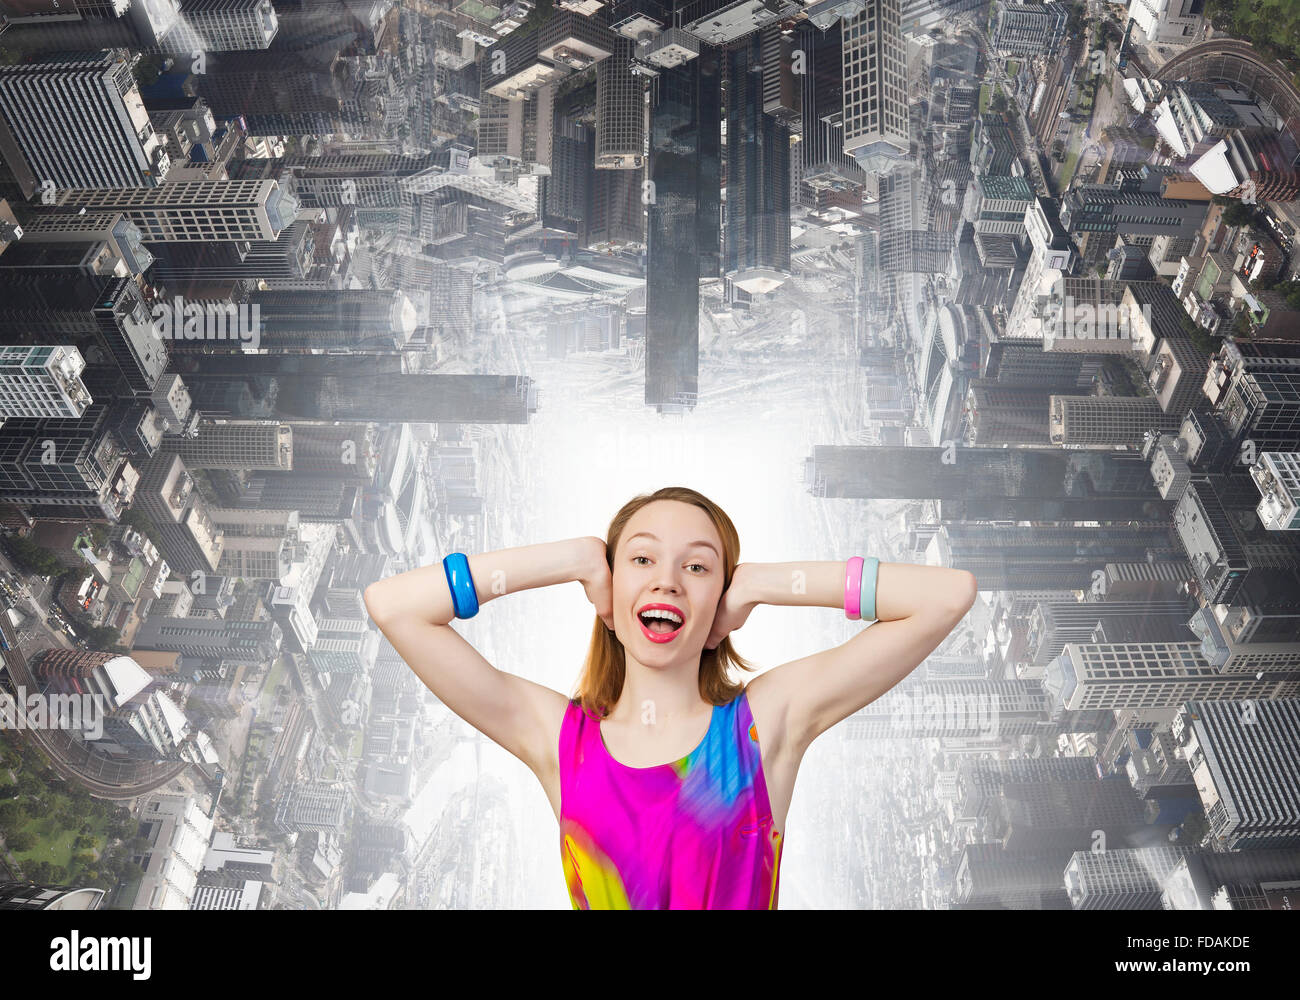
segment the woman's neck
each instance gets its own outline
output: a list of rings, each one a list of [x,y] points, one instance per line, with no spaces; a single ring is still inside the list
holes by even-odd
[[[629,663],[621,693],[608,717],[617,724],[634,722],[651,726],[667,726],[696,719],[704,710],[711,710],[713,706],[700,695],[698,681],[698,665],[685,664],[682,668],[663,671]]]

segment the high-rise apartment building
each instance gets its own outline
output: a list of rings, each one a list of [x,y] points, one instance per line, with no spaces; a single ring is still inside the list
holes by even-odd
[[[39,418],[80,418],[91,403],[91,397],[80,377],[86,363],[77,348],[69,346],[35,347],[0,346],[0,420],[15,416]]]
[[[642,166],[645,158],[646,126],[645,88],[641,77],[631,73],[631,58],[635,43],[625,38],[616,38],[613,43],[614,53],[597,64],[595,167],[609,169],[634,169]]]
[[[41,193],[42,200],[68,188],[149,189],[161,184],[171,165],[163,139],[154,130],[141,98],[133,71],[135,60],[125,48],[68,54],[0,67],[0,153],[27,199]]]
[[[57,204],[65,211],[120,211],[138,226],[147,242],[194,241],[272,241],[295,220],[300,208],[297,198],[271,180],[217,181],[182,181],[151,189],[99,188],[78,187],[58,192]]]
[[[1169,709],[1198,698],[1228,699],[1269,698],[1276,692],[1288,692],[1282,696],[1294,697],[1300,682],[1280,683],[1272,677],[1258,678],[1251,674],[1222,674],[1201,655],[1199,640],[1122,643],[1067,643],[1062,653],[1046,666],[1043,684],[1057,709],[1070,710]]]
[[[78,419],[57,419],[9,418],[0,429],[0,501],[24,505],[34,516],[61,519],[84,518],[115,522],[131,503],[139,478],[118,435],[123,407],[93,402]]]
[[[167,37],[168,50],[187,58],[198,52],[242,50],[263,50],[269,47],[278,30],[278,16],[271,0],[183,0],[180,4],[181,19]]]
[[[1052,395],[1048,424],[1050,440],[1055,444],[1111,447],[1116,446],[1140,446],[1146,433],[1151,430],[1167,432],[1177,431],[1185,414],[1164,412],[1155,396],[1129,397],[1066,395]]]
[[[136,498],[139,508],[153,523],[169,565],[184,574],[215,572],[223,547],[223,535],[212,525],[207,508],[182,460],[174,454],[161,453],[145,464]]]
[[[170,437],[164,446],[183,460],[188,468],[273,471],[293,469],[293,432],[287,424],[253,420],[234,420],[228,421],[200,420],[197,437]]]
[[[1192,772],[1217,849],[1227,851],[1300,846],[1300,832],[1294,819],[1300,806],[1300,783],[1293,778],[1300,763],[1300,703],[1294,682],[1264,694],[1228,692],[1190,696],[1173,724],[1173,735]]]

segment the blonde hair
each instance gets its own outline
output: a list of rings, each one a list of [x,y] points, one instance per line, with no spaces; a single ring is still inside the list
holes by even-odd
[[[594,623],[588,652],[572,698],[586,711],[605,718],[620,696],[625,678],[626,663],[624,647],[614,632],[597,616]],[[705,511],[721,536],[723,553],[723,593],[729,587],[740,555],[740,541],[733,522],[719,506],[695,490],[679,486],[668,486],[633,498],[616,513],[608,528],[606,558],[612,573],[614,554],[628,522],[643,507],[660,500],[673,500],[691,504]],[[730,702],[744,690],[744,684],[729,679],[729,667],[752,671],[759,669],[733,650],[729,635],[714,650],[702,649],[698,677],[701,698],[717,706]]]

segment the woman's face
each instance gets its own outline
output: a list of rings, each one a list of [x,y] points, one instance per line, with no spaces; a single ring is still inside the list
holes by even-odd
[[[680,501],[660,500],[644,506],[629,520],[619,541],[612,570],[616,636],[638,661],[660,662],[665,656],[675,659],[685,651],[698,656],[708,638],[723,590],[724,573],[723,546],[719,534],[704,509]],[[645,624],[655,619],[640,617],[652,606],[667,606],[680,620],[661,619],[669,624]]]

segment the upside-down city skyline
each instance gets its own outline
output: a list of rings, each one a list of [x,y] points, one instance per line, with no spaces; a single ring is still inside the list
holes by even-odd
[[[1300,13],[1232,0],[0,0],[0,909],[240,910],[568,908],[551,803],[528,768],[454,714],[405,664],[368,615],[362,592],[375,581],[446,557],[604,533],[625,501],[665,485],[692,486],[730,512],[746,562],[841,561],[854,553],[973,572],[981,594],[959,626],[903,682],[817,739],[801,762],[781,859],[783,909],[1289,909],[1300,873],[1300,162]],[[595,616],[578,586],[513,593],[454,626],[497,668],[572,694]],[[865,626],[830,608],[760,607],[732,640],[762,670],[843,643]]]

